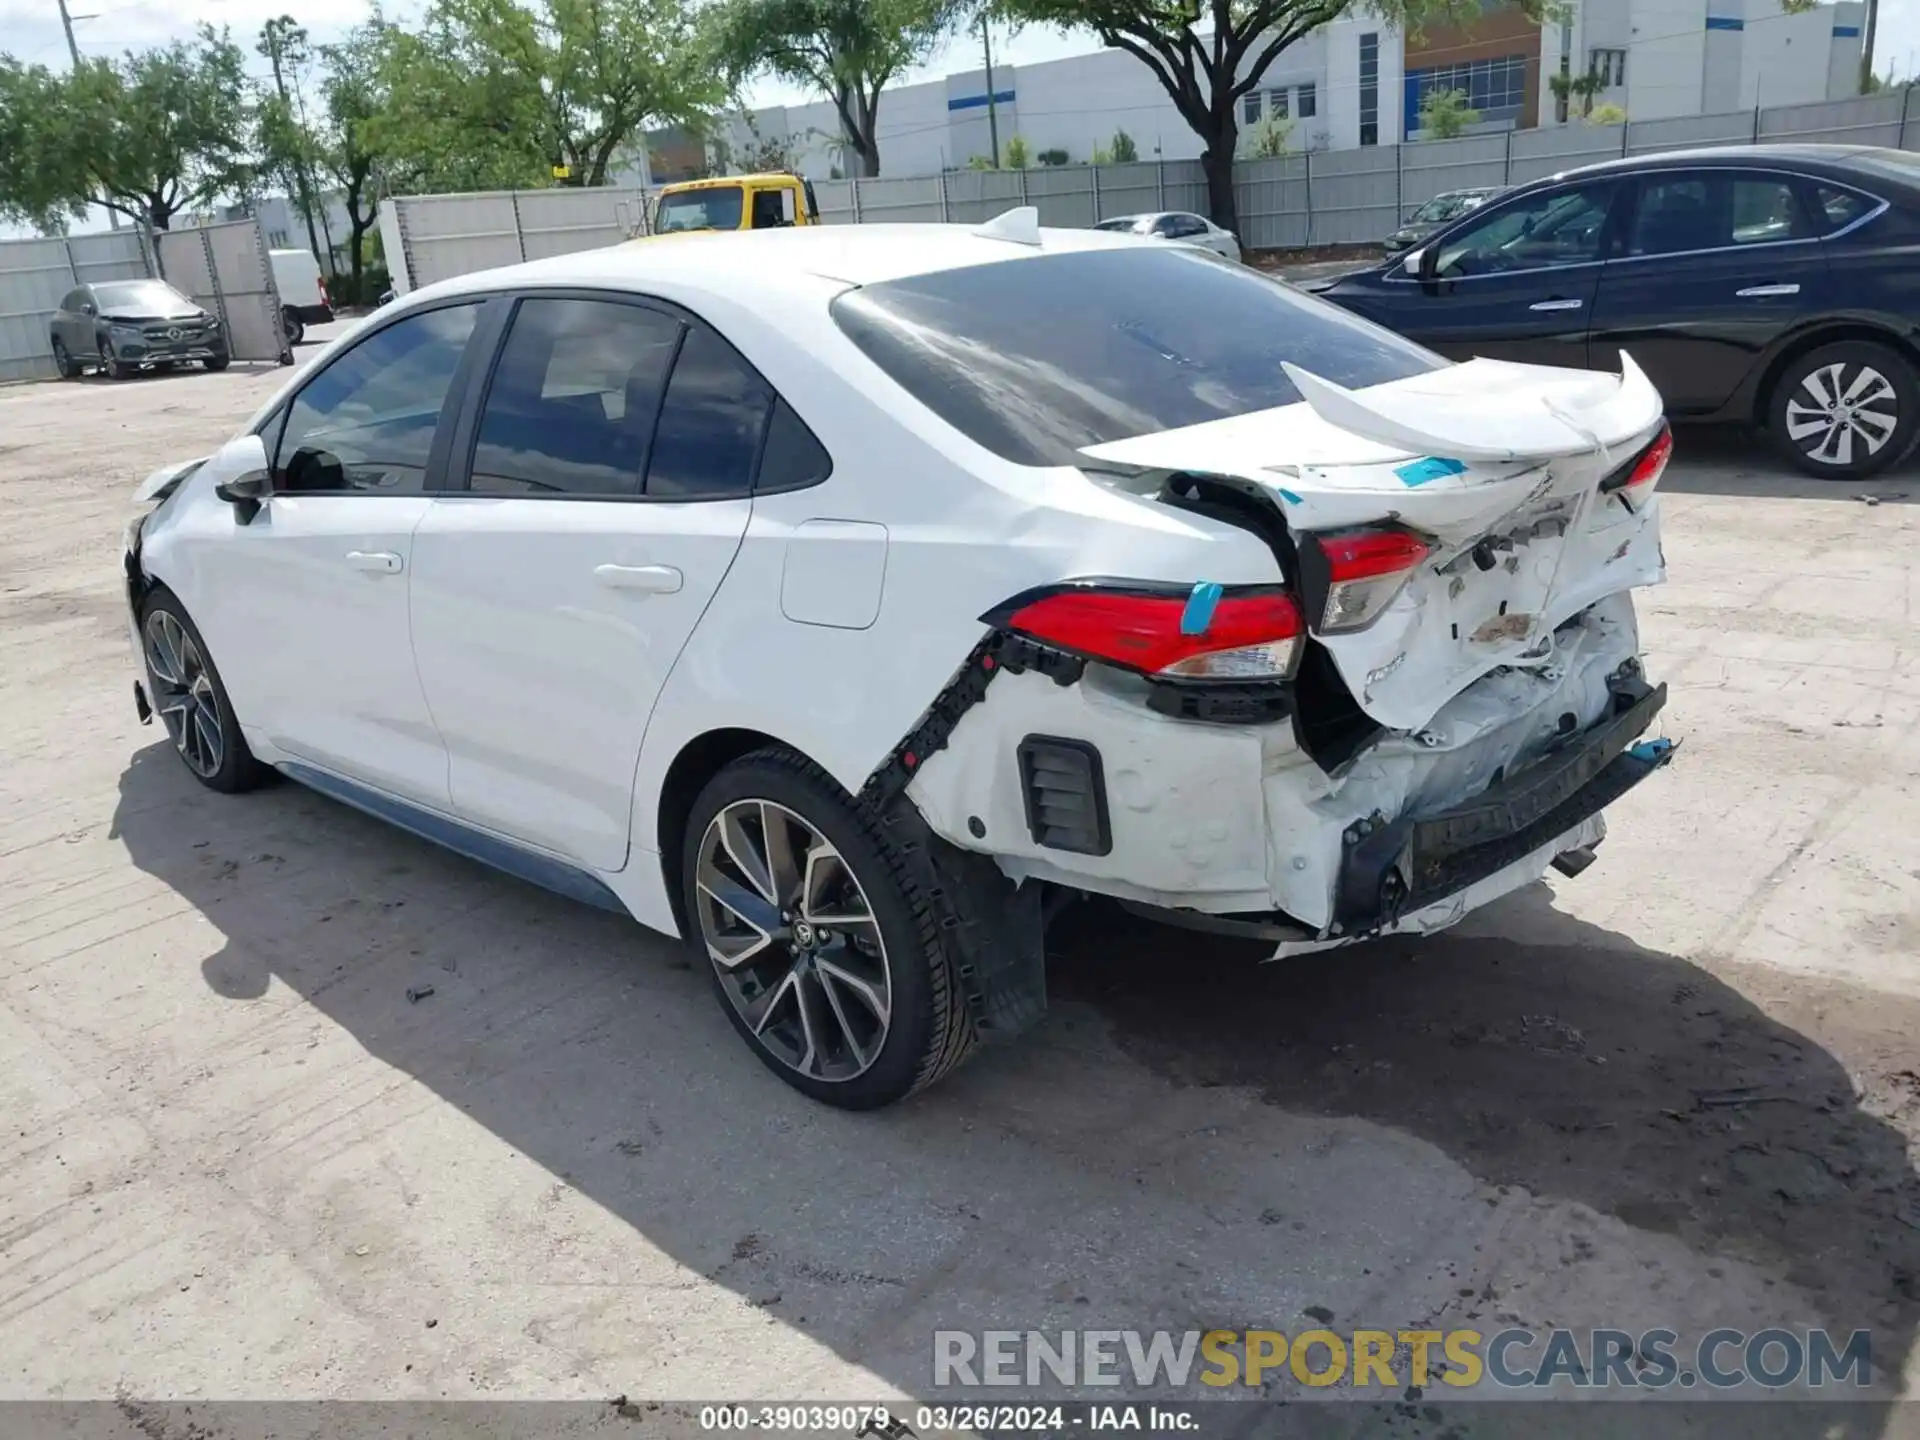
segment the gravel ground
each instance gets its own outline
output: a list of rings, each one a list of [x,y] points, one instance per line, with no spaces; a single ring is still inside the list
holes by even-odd
[[[1594,868],[1517,894],[1449,934],[1270,965],[1236,944],[1147,927],[1086,906],[1054,938],[1054,1011],[1042,1030],[902,1108],[861,1118],[808,1105],[752,1062],[676,945],[491,874],[288,784],[232,800],[201,792],[134,711],[116,560],[129,487],[162,460],[203,452],[287,377],[283,369],[0,390],[0,1169],[0,1398],[875,1398],[926,1393],[934,1328],[1302,1326],[1325,1310],[1341,1325],[1869,1326],[1884,1388],[1911,1388],[1919,1298],[1920,840],[1915,834],[1920,474],[1837,488],[1794,478],[1738,437],[1686,434],[1664,487],[1672,583],[1641,601],[1653,675],[1669,682],[1677,762],[1624,800]],[[1863,1398],[1829,1413],[1747,1412],[1741,1434],[1894,1434],[1901,1415]],[[1491,1433],[1409,1405],[1386,1416],[1401,1434]],[[1361,1433],[1380,1416],[1346,1405],[1329,1424]]]

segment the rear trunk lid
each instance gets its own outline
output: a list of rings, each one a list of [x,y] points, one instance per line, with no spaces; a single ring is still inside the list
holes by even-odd
[[[1303,400],[1296,404],[1087,448],[1083,453],[1096,462],[1152,471],[1227,478],[1268,497],[1283,515],[1298,547],[1321,535],[1386,524],[1413,531],[1430,550],[1389,606],[1363,630],[1316,633],[1360,707],[1375,721],[1395,730],[1417,730],[1463,688],[1500,665],[1551,664],[1553,629],[1606,595],[1663,578],[1656,504],[1635,510],[1599,486],[1634,460],[1659,432],[1662,408],[1658,393],[1624,354],[1621,376],[1480,360],[1353,391],[1286,366]]]

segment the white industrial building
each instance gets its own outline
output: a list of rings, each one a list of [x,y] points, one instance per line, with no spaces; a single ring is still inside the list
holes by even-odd
[[[1431,88],[1463,89],[1487,131],[1566,123],[1565,106],[1552,91],[1551,75],[1595,71],[1609,78],[1594,104],[1615,104],[1637,121],[1845,98],[1858,94],[1863,5],[1849,0],[1787,15],[1776,0],[1577,0],[1569,17],[1535,25],[1498,0],[1488,0],[1476,26],[1410,37],[1366,12],[1352,12],[1285,50],[1242,103],[1243,130],[1276,113],[1292,122],[1292,149],[1345,149],[1418,138],[1420,97]],[[993,68],[991,108],[986,73],[976,69],[884,91],[878,116],[882,175],[931,175],[991,154],[989,109],[1002,146],[1019,134],[1033,156],[1062,149],[1072,164],[1088,162],[1124,129],[1143,159],[1197,159],[1201,145],[1145,64],[1120,50],[1103,50],[1047,63]],[[766,108],[732,126],[734,154],[752,148],[752,131],[763,141],[784,141],[802,173],[818,180],[852,173],[832,105],[823,102]],[[673,165],[656,152],[659,178],[673,178]]]

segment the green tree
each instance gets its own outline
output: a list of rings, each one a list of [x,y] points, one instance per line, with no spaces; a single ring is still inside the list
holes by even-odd
[[[1430,89],[1423,94],[1418,113],[1419,127],[1429,139],[1456,139],[1481,119],[1480,113],[1469,105],[1466,93],[1457,89]]]
[[[1629,115],[1623,106],[1611,103],[1604,103],[1593,107],[1585,118],[1591,124],[1605,126],[1628,124]]]
[[[379,82],[387,103],[372,125],[371,143],[415,184],[434,189],[522,185],[560,177],[585,186],[606,184],[611,166],[652,126],[697,123],[724,99],[724,88],[703,59],[687,0],[432,0],[417,32],[384,25]]]
[[[1247,159],[1266,159],[1277,158],[1287,153],[1294,123],[1291,119],[1270,114],[1243,134],[1240,153]]]
[[[1009,139],[1003,148],[1004,169],[1023,170],[1029,167],[1031,156],[1029,144],[1022,136],[1016,134]]]
[[[1148,67],[1201,142],[1211,219],[1226,228],[1238,231],[1233,166],[1238,143],[1240,99],[1259,85],[1272,63],[1285,48],[1361,4],[1363,0],[988,0],[995,12],[1009,21],[1091,31],[1105,45],[1123,50]],[[1425,22],[1470,23],[1481,14],[1480,0],[1364,0],[1366,10],[1403,29],[1418,30]],[[1518,0],[1522,8],[1536,19],[1553,0]]]
[[[320,90],[325,117],[314,144],[318,164],[339,192],[349,225],[348,260],[353,302],[366,304],[365,268],[373,245],[369,239],[377,218],[379,182],[383,176],[382,156],[376,147],[378,119],[388,101],[380,81],[385,41],[383,23],[377,18],[352,28],[340,42],[321,48]]]
[[[1606,86],[1606,80],[1594,69],[1582,75],[1574,76],[1564,71],[1549,78],[1549,88],[1570,115],[1574,113],[1572,103],[1576,98],[1580,103],[1578,111],[1581,118],[1589,117],[1593,109],[1595,98]]]
[[[331,261],[331,245],[322,246],[316,219],[314,191],[315,139],[307,125],[299,81],[313,59],[307,31],[286,14],[265,22],[255,50],[269,61],[273,87],[261,103],[258,124],[258,139],[263,172],[272,175],[296,198],[305,223],[312,252]]]
[[[245,188],[250,181],[255,115],[242,52],[224,32],[202,25],[193,39],[112,60],[87,59],[65,77],[0,55],[0,215],[54,228],[98,205],[164,230],[176,215]]]
[[[877,119],[882,90],[899,76],[925,60],[972,7],[972,0],[720,0],[708,18],[710,52],[729,81],[736,84],[761,73],[823,93],[833,104],[846,143],[863,177],[880,174]]]
[[[1116,129],[1108,147],[1112,163],[1136,163],[1139,158],[1137,147],[1133,139],[1124,129]]]

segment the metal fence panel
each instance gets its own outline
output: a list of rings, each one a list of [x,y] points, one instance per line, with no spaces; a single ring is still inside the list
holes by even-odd
[[[882,177],[859,181],[859,219],[865,223],[940,222],[945,218],[941,176],[906,178]]]
[[[1630,123],[1627,127],[1626,154],[1641,154],[1703,146],[1752,143],[1755,137],[1756,120],[1754,111],[1726,114],[1686,116]]]
[[[853,222],[857,218],[853,198],[855,182],[849,180],[815,182],[816,199],[823,223]]]
[[[1313,152],[1308,155],[1309,244],[1362,243],[1377,240],[1398,226],[1400,216],[1397,204],[1396,147],[1370,147],[1356,150]]]
[[[406,250],[411,288],[417,289],[449,277],[517,263],[525,258],[516,218],[516,206],[524,196],[511,192],[485,192],[472,194],[399,197],[393,201]],[[533,196],[553,192],[524,192]]]
[[[1160,161],[1161,201],[1152,209],[1168,211],[1184,211],[1202,214],[1209,213],[1208,188],[1202,163],[1195,161]]]
[[[1024,203],[1024,172],[955,171],[945,177],[949,217],[952,222],[974,224],[982,223]]]
[[[1518,131],[1511,135],[1509,174],[1505,183],[1516,185],[1551,176],[1573,168],[1621,156],[1625,146],[1625,126],[1567,125]]]
[[[516,199],[521,251],[528,260],[615,245],[629,238],[628,226],[645,213],[645,192],[637,188],[618,187],[556,189],[521,193]]]
[[[282,304],[271,267],[267,243],[257,218],[203,227],[207,253],[211,256],[217,289],[216,299],[232,357],[237,360],[268,360],[290,365],[294,358],[281,324]]]
[[[1399,147],[1401,172],[1398,205],[1401,214],[1445,191],[1506,184],[1508,137],[1505,133],[1445,140],[1435,140]]]
[[[1908,114],[1906,90],[1844,100],[1778,107],[1759,112],[1759,139],[1856,144],[1897,147],[1903,144],[1903,118]]]
[[[1089,228],[1096,220],[1095,184],[1093,166],[1080,165],[1067,167],[1043,167],[1027,171],[1025,177],[1027,202],[1037,207],[1040,223],[1044,226],[1067,228]]]
[[[1241,244],[1247,249],[1292,248],[1307,244],[1307,156],[1289,156],[1244,162],[1236,167],[1236,198]]]
[[[1094,178],[1097,185],[1097,219],[1108,219],[1134,214],[1155,212],[1162,209],[1161,165],[1156,162],[1131,162],[1095,168]]]
[[[0,242],[0,382],[54,375],[49,321],[60,300],[77,282],[62,239],[31,239]]]

